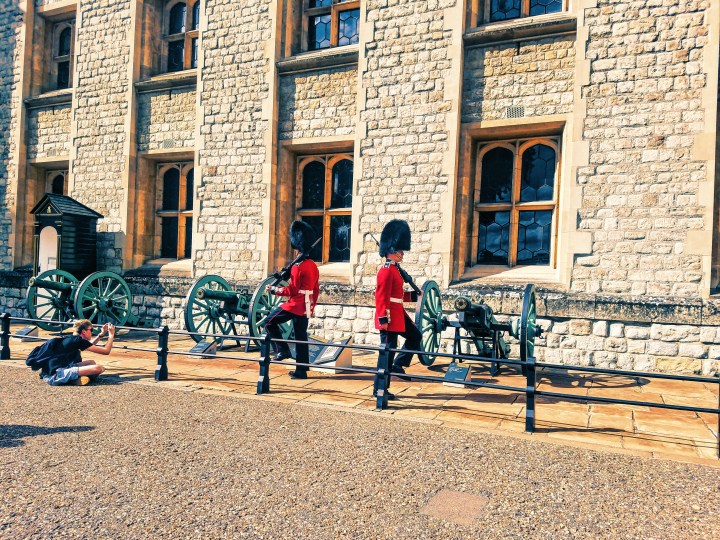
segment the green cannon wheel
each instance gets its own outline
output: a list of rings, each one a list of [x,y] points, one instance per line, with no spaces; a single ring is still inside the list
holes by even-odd
[[[80,284],[75,293],[74,301],[76,316],[80,319],[88,319],[97,325],[108,323],[122,326],[126,323],[131,313],[132,297],[128,285],[121,276],[111,272],[96,272],[86,277]]]
[[[186,304],[184,312],[185,326],[188,331],[203,334],[222,334],[229,335],[232,330],[233,322],[222,309],[223,300],[205,297],[199,298],[198,293],[201,289],[215,291],[232,291],[229,283],[222,277],[215,275],[208,275],[199,279],[192,287],[186,296]],[[199,342],[205,338],[201,335],[191,335],[194,341]]]
[[[528,284],[525,289],[523,297],[523,303],[520,321],[519,335],[520,353],[520,357],[523,362],[527,362],[529,357],[534,357],[534,346],[535,338],[541,334],[542,330],[537,324],[536,296],[534,284]]]
[[[423,294],[417,302],[415,316],[415,323],[422,335],[421,346],[421,350],[425,352],[420,356],[420,360],[423,365],[428,366],[432,365],[436,358],[436,354],[440,347],[441,332],[447,327],[447,320],[443,315],[442,303],[440,290],[436,282],[431,280],[424,283],[422,289]]]
[[[65,271],[55,269],[46,271],[31,279],[27,292],[27,308],[31,319],[44,319],[35,323],[45,331],[58,331],[64,328],[64,325],[54,324],[50,321],[66,322],[74,317],[71,295],[79,281],[71,274]],[[53,286],[49,282],[57,283],[57,288]]]
[[[265,319],[273,309],[283,303],[284,299],[280,296],[272,295],[267,294],[266,289],[267,285],[272,285],[275,281],[275,277],[271,276],[261,282],[253,293],[250,303],[248,321],[249,332],[251,336],[256,337],[261,336],[264,330]],[[294,331],[292,323],[288,322],[281,325],[282,335],[283,339],[294,339]],[[288,285],[288,281],[282,281],[276,285],[282,287]]]

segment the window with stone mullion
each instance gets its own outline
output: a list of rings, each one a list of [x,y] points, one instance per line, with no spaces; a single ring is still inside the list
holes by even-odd
[[[319,50],[332,47],[341,46],[357,43],[359,36],[359,14],[360,0],[304,0],[303,5],[306,50]]]

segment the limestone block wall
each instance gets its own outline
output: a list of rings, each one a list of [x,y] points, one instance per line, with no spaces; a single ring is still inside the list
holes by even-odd
[[[258,282],[265,276],[260,239],[266,232],[263,225],[263,205],[269,196],[269,181],[263,181],[263,165],[269,159],[265,139],[272,127],[270,117],[263,116],[263,104],[272,89],[268,80],[275,67],[265,53],[272,35],[273,23],[270,7],[273,3],[269,0],[209,0],[205,5],[207,24],[203,37],[200,90],[201,95],[199,164],[202,169],[202,181],[197,188],[197,228],[198,246],[195,252],[195,269],[200,274],[221,272],[224,277]],[[223,261],[222,268],[218,268],[218,261]]]
[[[467,49],[464,61],[463,80],[462,122],[475,122],[506,118],[506,107],[524,107],[523,117],[572,113],[573,102],[575,59],[575,37],[562,36],[486,47],[476,47]]]
[[[132,30],[129,0],[81,0],[79,4],[76,42],[76,78],[74,118],[76,135],[73,141],[74,155],[71,160],[74,188],[70,195],[105,216],[98,224],[98,266],[106,270],[121,272],[124,214],[127,194],[127,177],[126,146],[128,134],[126,127],[129,111],[129,85],[130,37]]]
[[[707,210],[708,200],[701,200],[702,184],[708,180],[707,162],[693,159],[694,136],[702,132],[704,115],[702,93],[709,81],[702,69],[704,55],[718,53],[708,50],[709,1],[665,0],[661,2],[635,2],[616,0],[598,0],[597,7],[585,9],[585,21],[589,34],[585,53],[590,65],[589,83],[581,88],[587,107],[583,135],[589,146],[589,165],[578,169],[577,180],[583,191],[578,228],[592,233],[592,254],[577,257],[572,271],[571,290],[576,292],[645,295],[700,296],[708,286],[709,272],[703,269],[702,246],[693,246],[693,237],[711,230],[712,225]]]
[[[20,85],[23,47],[21,41],[23,14],[17,2],[12,0],[0,0],[0,20],[4,21],[0,26],[0,105],[0,167],[0,240],[0,270],[11,270],[13,258],[9,240],[12,236],[12,212],[17,196],[17,187],[13,181],[17,174],[17,163],[15,159],[20,141],[15,140],[18,122],[17,112],[21,89]]]
[[[166,148],[194,148],[196,108],[196,93],[194,89],[188,88],[143,93],[138,96],[137,107],[138,111],[136,128],[137,138],[137,151],[142,152]]]
[[[332,136],[349,135],[354,134],[357,94],[357,67],[343,67],[337,68],[291,74],[281,77],[279,95],[279,139],[293,139]]]
[[[68,156],[70,151],[71,106],[69,104],[45,108],[34,109],[29,112],[27,119],[27,159],[33,159],[60,156]]]
[[[451,118],[458,96],[447,88],[458,78],[460,70],[460,48],[452,49],[454,35],[458,35],[459,28],[452,29],[452,21],[459,20],[461,9],[456,0],[433,2],[410,0],[403,2],[367,0],[366,59],[360,63],[361,88],[365,99],[359,114],[359,133],[367,133],[359,142],[361,176],[356,185],[360,208],[358,226],[361,232],[380,231],[383,224],[393,218],[408,219],[414,236],[412,250],[405,259],[409,271],[442,281],[447,274],[444,255],[449,245],[449,236],[442,242],[438,241],[443,227],[444,200],[454,188],[454,146],[449,142],[458,128]],[[356,282],[362,285],[373,285],[378,261],[373,243],[364,241],[366,253],[360,255],[356,269]]]

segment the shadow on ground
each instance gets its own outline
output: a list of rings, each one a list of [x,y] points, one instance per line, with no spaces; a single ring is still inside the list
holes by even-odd
[[[26,425],[0,425],[0,448],[5,448],[18,447],[25,444],[23,439],[36,436],[50,435],[58,433],[79,432],[89,431],[95,429],[93,426],[71,426],[49,427]]]

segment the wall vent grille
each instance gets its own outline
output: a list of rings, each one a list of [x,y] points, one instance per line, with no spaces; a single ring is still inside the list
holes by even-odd
[[[525,111],[523,106],[511,106],[506,108],[506,118],[520,118],[525,116]]]

